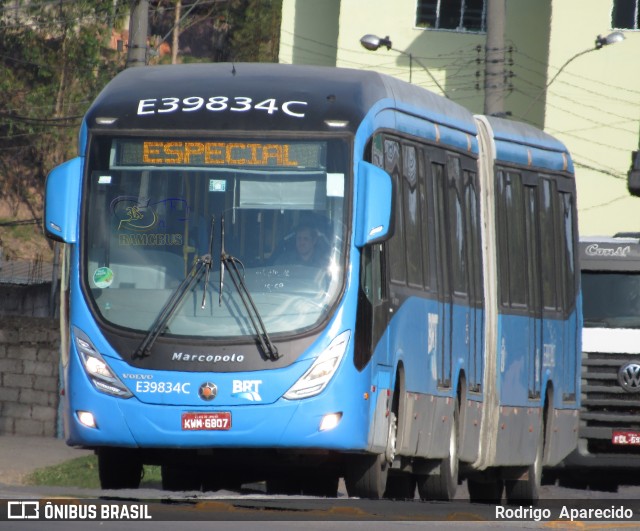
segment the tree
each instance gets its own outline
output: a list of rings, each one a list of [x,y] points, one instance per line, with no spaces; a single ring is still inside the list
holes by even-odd
[[[150,18],[149,25],[155,50],[159,51],[173,34],[172,53],[176,58],[171,62],[192,61],[216,61],[223,60],[265,62],[278,62],[278,53],[282,0],[218,0],[214,2],[198,0],[151,0],[150,5]],[[168,62],[170,57],[163,58],[156,52],[153,62]],[[179,32],[177,44],[175,38]]]
[[[77,154],[77,136],[82,117],[99,91],[125,65],[126,53],[117,52],[113,34],[129,20],[130,0],[0,0],[0,139],[0,218],[41,219],[46,175],[57,165]],[[161,57],[155,52],[175,34],[178,45],[174,44],[175,61],[210,61],[214,60],[213,23],[223,15],[231,27],[227,60],[267,62],[277,61],[282,0],[149,0],[149,28],[154,48],[149,52],[154,62],[169,62],[171,56]],[[4,242],[5,253],[19,253],[21,245],[11,248]],[[0,243],[6,235],[0,226]],[[41,230],[33,236],[42,237]]]
[[[278,62],[279,41],[282,6],[282,0],[236,0],[231,2],[231,12],[230,19],[233,31],[231,43],[233,58],[238,61],[265,62]]]
[[[15,217],[19,205],[25,206],[34,218],[40,218],[42,211],[44,183],[47,174],[54,166],[75,155],[77,133],[81,118],[92,100],[105,83],[121,66],[116,53],[107,48],[112,28],[124,16],[123,3],[112,0],[79,0],[74,2],[46,3],[23,0],[1,0],[2,13],[0,39],[0,89],[4,97],[0,100],[0,136],[3,140],[0,156],[0,193],[9,202]]]

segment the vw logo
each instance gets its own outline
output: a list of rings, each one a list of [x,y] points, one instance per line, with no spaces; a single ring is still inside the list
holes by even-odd
[[[206,382],[199,387],[198,394],[202,400],[209,401],[213,400],[217,394],[217,387],[214,383]]]
[[[636,393],[640,392],[640,363],[636,362],[630,362],[621,367],[618,373],[618,381],[621,387],[626,391],[630,393]]]

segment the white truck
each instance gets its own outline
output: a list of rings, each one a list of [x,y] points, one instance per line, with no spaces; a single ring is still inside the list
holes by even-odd
[[[639,483],[638,470],[640,466],[640,234],[620,234],[613,237],[598,237],[582,238],[579,245],[583,301],[582,372],[580,423],[578,446],[563,462],[563,467],[555,470],[561,486],[615,491],[620,484]]]

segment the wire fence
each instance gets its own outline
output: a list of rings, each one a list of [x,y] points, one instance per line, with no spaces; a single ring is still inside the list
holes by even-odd
[[[0,284],[18,284],[22,285],[41,284],[52,282],[53,276],[53,264],[49,262],[45,262],[40,255],[33,260],[3,260],[0,255]]]
[[[54,267],[53,263],[44,260],[41,255],[36,256],[33,260],[15,260],[7,259],[3,254],[2,243],[0,239],[0,284],[16,284],[23,285],[42,284],[55,281],[54,276]],[[41,225],[43,219],[39,218],[5,221],[0,222],[0,228],[5,228],[29,225]]]

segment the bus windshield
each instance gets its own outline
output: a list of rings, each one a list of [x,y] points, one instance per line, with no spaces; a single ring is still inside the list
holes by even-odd
[[[349,141],[335,138],[283,139],[187,139],[179,138],[95,137],[91,143],[85,213],[82,279],[95,312],[109,324],[144,332],[150,330],[186,278],[199,272],[163,327],[163,334],[214,339],[255,337],[254,314],[243,299],[247,292],[268,334],[296,334],[316,327],[327,317],[341,292],[344,272],[346,219],[345,197],[348,193]],[[245,285],[244,293],[229,277],[228,265],[236,267]],[[193,267],[205,261],[208,267]]]
[[[584,327],[619,328],[640,328],[640,274],[632,272],[601,272],[583,271],[581,276],[582,280]]]

